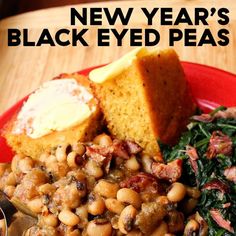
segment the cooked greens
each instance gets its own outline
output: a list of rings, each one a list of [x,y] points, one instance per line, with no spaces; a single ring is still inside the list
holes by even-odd
[[[236,168],[236,117],[214,115],[223,108],[222,106],[208,115],[204,114],[199,116],[195,116],[192,121],[188,126],[188,131],[183,134],[178,144],[172,148],[162,144],[161,148],[163,152],[164,159],[168,162],[177,159],[183,159],[183,172],[181,181],[189,185],[198,187],[202,193],[196,209],[205,220],[209,227],[208,235],[213,236],[231,236],[236,234],[236,186],[235,182]]]

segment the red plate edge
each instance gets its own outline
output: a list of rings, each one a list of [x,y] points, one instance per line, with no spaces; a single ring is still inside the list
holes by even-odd
[[[211,110],[220,105],[229,106],[236,106],[236,75],[232,73],[213,67],[195,63],[182,61],[184,62],[181,62],[183,67],[193,95],[196,99],[199,106],[201,108],[205,111]],[[0,131],[16,112],[21,107],[28,96],[26,96],[10,108],[0,116]],[[13,152],[7,144],[5,139],[0,135],[0,162],[9,162],[13,156]],[[86,75],[93,69],[101,66],[91,67],[80,71],[79,73]]]

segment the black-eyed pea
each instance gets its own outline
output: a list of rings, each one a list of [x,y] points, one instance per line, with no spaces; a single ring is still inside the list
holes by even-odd
[[[90,159],[89,159],[86,164],[85,166],[85,170],[87,174],[92,176],[96,178],[97,179],[101,178],[103,175],[103,171],[101,167],[94,161]]]
[[[15,186],[11,185],[8,185],[4,187],[4,192],[9,198],[13,197],[15,190],[16,189]]]
[[[120,215],[118,222],[118,226],[120,231],[124,234],[126,234],[132,230],[135,219],[137,214],[137,210],[132,205],[128,205],[128,206],[124,208]]]
[[[186,186],[186,194],[190,197],[195,198],[193,199],[198,199],[201,195],[201,191],[197,188],[196,187],[192,187]]]
[[[77,163],[76,162],[76,157],[78,154],[74,151],[70,152],[67,156],[67,163],[69,167],[74,168],[78,167]]]
[[[140,208],[142,201],[141,203],[141,198],[139,194],[135,191],[131,189],[127,188],[124,188],[120,189],[117,193],[117,200],[124,203],[127,203],[134,206],[134,207],[138,209],[139,208]]]
[[[168,234],[168,226],[166,222],[165,221],[161,221],[159,225],[157,227],[152,233],[151,236],[164,236],[167,232]]]
[[[119,185],[117,183],[113,183],[109,181],[102,179],[96,184],[96,185],[94,189],[95,192],[102,196],[106,198],[115,198],[117,194],[118,188],[119,190]]]
[[[102,219],[96,219],[89,222],[87,228],[87,235],[89,236],[93,236],[97,235],[102,236],[111,236],[112,234],[112,227],[110,222],[106,221],[107,220],[102,221]]]
[[[153,159],[149,156],[145,154],[144,153],[141,157],[141,161],[142,165],[143,168],[146,173],[152,173],[152,168],[151,168],[153,161]]]
[[[101,134],[95,137],[93,141],[93,143],[97,144],[98,145],[105,146],[103,147],[111,146],[112,144],[112,140],[109,135],[108,135],[104,133],[102,134]]]
[[[64,190],[65,194],[67,194],[68,195],[64,197],[64,205],[68,207],[69,208],[73,209],[78,207],[81,203],[81,197],[80,192],[77,187],[77,185],[76,183],[72,183],[72,184],[66,186]]]
[[[67,174],[68,178],[69,177],[73,176],[74,177],[78,180],[80,181],[85,180],[86,180],[86,175],[81,169],[77,169],[75,170],[69,171]]]
[[[178,202],[180,201],[185,197],[186,193],[186,188],[182,183],[176,182],[172,184],[169,191],[168,190],[167,196],[168,200],[172,202]]]
[[[42,199],[40,198],[36,198],[32,200],[30,200],[27,204],[27,205],[32,212],[37,213],[41,213],[44,205],[43,204]]]
[[[80,207],[76,208],[76,212],[75,210],[76,215],[78,215],[80,219],[80,220],[79,224],[80,228],[84,228],[87,225],[88,221],[88,209],[87,205],[81,205]]]
[[[105,201],[105,205],[108,210],[119,215],[122,211],[124,208],[125,207],[123,203],[114,198],[107,198]]]
[[[26,158],[19,160],[18,166],[19,170],[23,173],[26,173],[30,171],[33,167],[34,163],[32,159],[28,157],[24,157]]]
[[[119,229],[118,224],[119,219],[119,215],[116,215],[111,218],[111,222],[112,228],[118,230]]]
[[[58,220],[57,216],[56,216],[52,214],[48,214],[48,215],[43,216],[43,221],[46,225],[50,226],[55,227],[58,225]]]
[[[68,209],[64,209],[59,213],[58,218],[62,223],[68,226],[73,226],[77,225],[80,221],[80,220],[79,216],[78,216],[70,210]]]
[[[24,159],[24,156],[22,154],[18,154],[14,156],[11,163],[11,170],[14,172],[18,172],[19,171],[18,166],[20,160]]]
[[[193,211],[196,206],[198,202],[198,200],[193,198],[190,198],[186,200],[183,202],[183,211],[185,214],[189,214]]]
[[[72,145],[72,150],[76,152],[78,155],[82,156],[86,151],[86,150],[85,146],[81,143],[77,143]]]
[[[50,196],[54,194],[53,193],[56,191],[56,187],[54,185],[47,183],[46,184],[40,185],[38,189],[40,194],[46,194]]]
[[[88,209],[88,213],[92,214],[93,215],[99,215],[103,214],[103,213],[105,209],[105,205],[104,201],[100,195],[91,193],[89,196],[88,204],[87,209]]]
[[[7,177],[5,184],[8,185],[14,185],[12,186],[16,185],[16,178],[15,173],[12,172],[10,173],[9,174]]]
[[[47,165],[47,168],[48,172],[52,172],[52,173],[56,178],[60,178],[66,176],[67,172],[68,174],[69,169],[68,165],[66,163],[60,162],[52,162]]]
[[[71,149],[71,146],[68,144],[61,144],[63,145],[58,145],[57,149],[56,150],[55,155],[56,157],[58,162],[65,162],[67,158],[68,150],[69,149]]]
[[[140,165],[135,156],[136,155],[133,155],[126,161],[125,166],[126,168],[132,171],[136,171],[140,169]]]
[[[193,219],[190,219],[186,225],[184,231],[184,236],[192,235],[198,231],[199,227],[199,225],[197,221]]]
[[[52,163],[56,163],[57,161],[57,159],[55,155],[49,155],[46,162],[45,161],[46,167]]]
[[[88,218],[88,206],[86,205],[81,205],[80,207],[76,208],[76,213],[81,219],[84,218]]]
[[[49,153],[45,152],[46,153],[42,153],[39,157],[39,161],[43,163],[46,163],[47,162],[50,155]]]

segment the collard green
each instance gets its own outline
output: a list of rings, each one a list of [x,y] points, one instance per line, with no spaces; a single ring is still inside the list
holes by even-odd
[[[233,176],[234,180],[230,180],[225,175],[225,170],[232,167],[236,168],[236,118],[221,118],[214,115],[223,108],[221,107],[207,115],[195,116],[192,121],[188,126],[188,130],[181,137],[178,144],[172,147],[160,144],[166,162],[172,161],[175,159],[183,159],[183,172],[181,181],[191,186],[197,186],[201,191],[201,195],[196,209],[206,221],[209,227],[208,234],[211,236],[229,236],[236,235],[236,189],[235,176]],[[197,158],[192,158],[189,152],[189,147],[196,151]]]

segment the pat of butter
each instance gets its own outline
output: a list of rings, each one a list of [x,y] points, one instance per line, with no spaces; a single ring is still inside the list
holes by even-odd
[[[80,124],[90,117],[93,111],[88,105],[88,103],[94,96],[84,87],[78,84],[75,79],[59,79],[46,82],[40,88],[30,95],[27,101],[23,106],[17,117],[15,128],[13,132],[16,134],[26,133],[29,137],[34,138],[39,138],[45,135],[49,134],[54,131],[61,131],[74,126]]]
[[[145,47],[139,47],[129,52],[119,59],[103,67],[92,70],[89,75],[89,79],[94,82],[97,83],[102,83],[113,78],[117,76],[131,65],[133,61],[139,57],[140,57],[153,54],[157,54],[158,50],[158,48],[156,47],[149,49]]]

